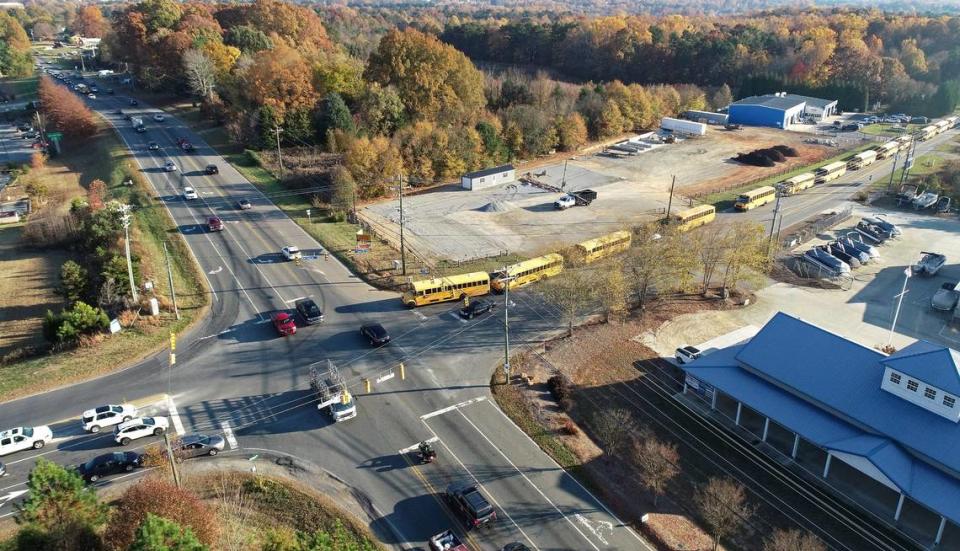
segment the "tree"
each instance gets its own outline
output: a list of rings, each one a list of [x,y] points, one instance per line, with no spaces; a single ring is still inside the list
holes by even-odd
[[[746,277],[754,281],[759,281],[769,270],[771,259],[769,252],[770,241],[763,226],[757,223],[739,222],[728,227],[729,234],[723,252],[724,272],[722,286],[728,289],[735,289],[738,283]]]
[[[247,88],[244,93],[258,106],[269,106],[276,110],[277,116],[282,119],[287,109],[313,108],[318,96],[312,84],[312,71],[298,50],[280,43],[274,49],[261,51],[254,55],[253,62],[246,71]]]
[[[360,137],[351,141],[345,153],[344,164],[357,184],[358,195],[362,198],[366,199],[378,197],[385,194],[389,185],[394,185],[402,167],[402,161],[396,145],[385,137],[378,136],[373,138]]]
[[[161,29],[170,29],[179,21],[182,15],[182,10],[179,4],[171,0],[143,0],[136,7],[139,12],[143,13],[147,29],[153,33],[155,33]]]
[[[200,543],[207,546],[214,545],[218,537],[218,526],[216,516],[209,506],[188,490],[179,488],[167,480],[151,477],[142,480],[125,491],[118,501],[112,518],[104,534],[104,540],[108,547],[115,550],[127,549],[135,541],[138,528],[152,515],[158,516],[190,531]]]
[[[71,305],[82,299],[86,294],[89,284],[88,274],[86,270],[76,262],[72,260],[68,260],[61,265],[60,274],[61,285],[57,292]]]
[[[0,12],[0,78],[8,77],[21,78],[30,76],[33,72],[33,61],[30,41],[24,29],[18,20],[10,15],[6,9]]]
[[[554,304],[560,311],[568,327],[568,336],[573,337],[573,326],[577,317],[589,306],[594,303],[596,288],[595,283],[581,272],[575,271],[564,271],[563,273],[547,282],[543,288],[543,293],[546,299]]]
[[[784,530],[782,529],[775,529],[772,535],[764,542],[763,551],[827,551],[827,547],[819,538],[808,532],[797,529]]]
[[[109,325],[109,319],[103,310],[89,305],[82,301],[77,301],[71,308],[61,313],[59,326],[56,331],[56,337],[59,342],[68,342],[74,340],[82,335],[89,334],[106,329]]]
[[[688,234],[684,234],[655,222],[634,228],[634,235],[626,262],[630,273],[633,277],[633,284],[641,314],[645,308],[648,295],[653,289],[663,292],[686,290],[691,286],[699,255],[695,244]]]
[[[90,184],[88,188],[88,203],[92,211],[98,211],[104,208],[105,206],[104,200],[107,194],[107,188],[106,183],[99,179],[95,179]]]
[[[658,500],[666,491],[667,484],[680,473],[679,462],[680,458],[678,449],[676,445],[662,442],[651,436],[635,446],[635,454],[643,485],[654,494],[653,507],[657,507]]]
[[[560,149],[564,151],[575,151],[587,143],[588,135],[586,124],[583,118],[579,113],[572,112],[557,120],[557,132]]]
[[[47,156],[43,152],[39,151],[32,152],[30,165],[32,170],[38,170],[42,169],[46,166]]]
[[[608,411],[597,411],[594,415],[591,424],[596,433],[601,446],[610,456],[617,456],[629,441],[633,432],[636,428],[637,423],[632,414],[629,410],[619,408]]]
[[[50,124],[73,138],[82,139],[93,135],[97,129],[97,122],[91,110],[75,95],[66,88],[55,83],[48,76],[42,76],[39,81],[38,94],[42,107],[42,112]]]
[[[23,540],[43,543],[31,549],[76,549],[95,550],[101,547],[96,531],[106,522],[108,510],[107,505],[99,503],[95,491],[87,485],[77,472],[40,458],[28,476],[26,498],[15,506],[16,512],[15,521],[26,529]]]
[[[607,100],[600,113],[598,129],[598,137],[602,138],[609,137],[619,134],[624,130],[624,118],[618,105],[613,100]]]
[[[331,91],[322,101],[318,112],[315,121],[316,132],[319,139],[325,139],[328,133],[336,130],[340,130],[347,133],[353,133],[355,129],[352,116],[346,104],[340,94]]]
[[[216,67],[212,60],[203,51],[194,48],[186,51],[183,55],[183,65],[188,85],[193,93],[205,99],[209,99],[214,91],[216,84]]]
[[[351,211],[355,208],[356,190],[356,184],[350,172],[344,166],[340,165],[333,169],[331,178],[333,187],[333,191],[331,197],[331,206],[333,211],[341,217],[346,213]]]
[[[239,48],[243,54],[251,55],[263,50],[273,49],[273,43],[269,37],[262,31],[254,27],[247,25],[238,25],[230,29],[223,40],[228,44]]]
[[[598,270],[596,274],[598,280],[596,293],[605,315],[607,322],[612,314],[622,314],[628,310],[627,301],[630,293],[628,283],[624,273],[624,267],[622,261],[615,259]]]
[[[148,512],[145,520],[140,525],[133,541],[128,551],[204,551],[210,548],[198,540],[189,527],[182,527],[177,523]]]
[[[732,93],[730,88],[725,82],[716,90],[711,98],[711,106],[715,111],[726,107],[732,103],[733,99]]]
[[[362,128],[372,135],[391,135],[404,123],[404,105],[395,87],[383,87],[376,83],[369,83],[359,101],[358,113]]]
[[[50,40],[54,39],[57,33],[57,29],[51,24],[45,21],[39,21],[33,25],[32,32],[35,39],[40,40]]]
[[[746,492],[744,487],[728,479],[712,478],[705,484],[699,485],[694,497],[695,506],[714,537],[714,549],[716,550],[721,539],[729,536],[738,530],[743,523],[747,522],[755,510],[746,502]]]
[[[707,294],[717,269],[721,266],[726,255],[726,248],[734,245],[730,241],[731,233],[729,227],[723,226],[710,231],[696,232],[692,241],[698,254],[699,266],[702,275],[700,293]]]
[[[82,37],[93,38],[102,38],[108,28],[108,24],[101,11],[96,5],[85,5],[80,8],[73,25],[74,32]]]

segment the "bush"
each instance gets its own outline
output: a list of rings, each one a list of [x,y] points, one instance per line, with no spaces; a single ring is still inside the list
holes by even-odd
[[[564,423],[562,431],[565,435],[574,436],[580,433],[579,428],[572,420],[568,419]]]
[[[547,381],[548,388],[551,394],[556,400],[561,401],[569,398],[571,394],[570,383],[566,377],[560,374],[558,374],[549,378]]]
[[[109,326],[109,319],[102,309],[93,307],[79,300],[71,309],[62,311],[58,316],[48,309],[44,318],[42,328],[44,336],[48,341],[61,343],[74,341],[82,335],[90,334],[105,329]]]
[[[868,200],[869,196],[869,192],[865,190],[860,190],[854,195],[854,200],[859,202],[864,203]]]
[[[571,410],[573,406],[573,402],[568,396],[559,400],[559,406],[562,411],[567,412]]]
[[[128,548],[134,540],[137,529],[149,514],[160,516],[191,530],[202,543],[209,545],[216,543],[218,528],[214,512],[194,494],[187,490],[178,488],[170,482],[152,477],[141,481],[127,490],[119,500],[118,504],[104,535],[104,540],[108,548],[119,550]]]

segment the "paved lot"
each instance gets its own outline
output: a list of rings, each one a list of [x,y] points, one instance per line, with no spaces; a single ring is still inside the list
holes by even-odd
[[[862,207],[856,209],[852,218],[828,233],[835,235],[848,231],[861,216],[887,212],[888,219],[902,227],[904,235],[881,246],[881,259],[877,262],[854,270],[854,283],[849,291],[819,289],[780,283],[774,283],[757,292],[757,302],[747,308],[730,311],[711,311],[682,316],[662,326],[655,335],[644,335],[641,339],[662,355],[672,356],[675,348],[683,344],[701,342],[746,325],[762,326],[775,312],[782,311],[795,315],[867,346],[887,344],[896,306],[896,298],[903,286],[905,267],[916,262],[921,251],[940,252],[948,256],[947,265],[932,278],[913,277],[909,279],[892,342],[895,347],[901,348],[918,338],[960,349],[960,332],[949,326],[950,315],[930,309],[930,299],[943,282],[960,280],[960,222],[955,218],[939,218],[910,211],[886,211]],[[797,249],[805,251],[809,244]]]
[[[9,163],[20,164],[29,162],[31,156],[34,151],[31,146],[32,140],[22,139],[21,134],[17,129],[15,125],[9,124],[0,124],[0,164],[5,164]]]

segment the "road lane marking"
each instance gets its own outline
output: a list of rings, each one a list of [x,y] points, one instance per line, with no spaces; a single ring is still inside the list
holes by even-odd
[[[307,296],[303,296],[295,298],[283,301],[286,303],[291,303],[308,298]]]
[[[13,491],[3,496],[0,496],[0,507],[8,503],[12,502],[12,500],[28,492],[28,490],[16,490],[18,491]]]
[[[225,420],[221,422],[221,427],[223,431],[225,438],[229,445],[231,450],[238,448],[238,443],[229,422]]]
[[[429,493],[440,506],[441,509],[447,516],[455,526],[462,526],[462,520],[455,515],[451,510],[447,501],[442,495],[424,475],[420,470],[417,465],[411,462],[406,454],[400,454],[405,463],[411,467],[414,474],[422,483],[427,489]],[[463,531],[463,540],[467,543],[471,544],[471,549],[483,549],[469,531]],[[458,534],[462,531],[458,530]]]
[[[410,453],[419,449],[420,442],[402,449],[397,451],[400,455]],[[439,441],[439,437],[434,436],[424,441],[431,444]]]
[[[212,270],[208,272],[209,275],[213,275],[217,274],[221,272],[223,268],[222,266],[217,266],[219,267],[214,270]]]
[[[427,321],[428,317],[417,310],[411,310],[412,313],[422,321]]]
[[[176,434],[180,435],[184,434],[184,428],[177,408],[174,402],[172,397],[167,396],[167,404],[168,412],[170,416],[173,423]]]
[[[421,416],[421,420],[424,420],[462,408],[477,402],[486,400],[487,397],[481,396],[468,400],[428,413]]]

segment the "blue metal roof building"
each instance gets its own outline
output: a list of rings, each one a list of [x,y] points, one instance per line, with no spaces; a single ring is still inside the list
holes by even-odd
[[[729,123],[756,126],[765,126],[779,128],[786,128],[791,124],[799,122],[802,118],[806,103],[803,99],[782,97],[778,95],[749,96],[733,103],[728,107]]]
[[[921,340],[890,356],[851,341],[781,312],[776,315],[746,344],[724,348],[683,366],[690,385],[707,392],[716,410],[718,393],[737,401],[736,422],[739,426],[742,406],[749,407],[765,418],[762,431],[764,441],[771,421],[795,434],[792,456],[795,460],[800,439],[826,452],[823,479],[828,479],[833,459],[841,461],[898,494],[892,521],[900,527],[905,505],[921,517],[927,513],[930,533],[918,535],[916,528],[908,533],[945,548],[960,548],[960,353]]]

